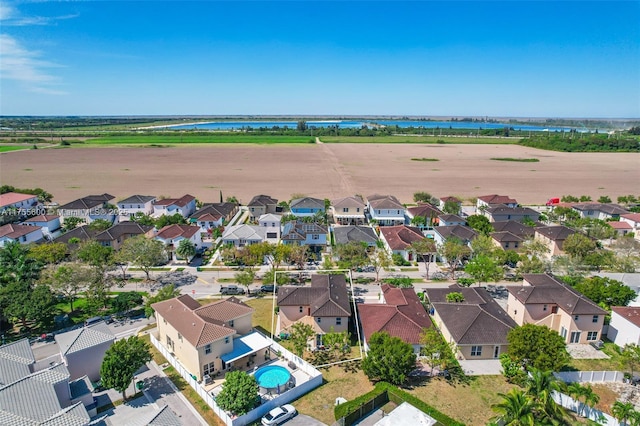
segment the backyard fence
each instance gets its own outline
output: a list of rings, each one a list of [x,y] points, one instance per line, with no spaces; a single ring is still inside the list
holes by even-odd
[[[563,407],[591,420],[605,426],[621,426],[621,423],[610,415],[587,405],[581,402],[575,400],[571,397],[565,394],[556,392],[554,391],[552,395],[555,402]]]
[[[624,378],[624,373],[617,371],[571,371],[567,372],[558,372],[554,374],[557,378],[567,383],[580,382],[580,383],[587,382],[593,383],[594,382],[622,382]]]

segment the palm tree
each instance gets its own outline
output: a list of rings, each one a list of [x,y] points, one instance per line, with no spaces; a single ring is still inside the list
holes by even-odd
[[[600,399],[599,395],[595,393],[590,385],[586,385],[585,387],[584,385],[584,390],[582,395],[584,398],[584,404],[589,406],[592,407],[596,405],[599,401]],[[584,410],[584,405],[583,408]]]
[[[498,395],[504,399],[499,403],[492,405],[492,410],[499,414],[493,420],[498,424],[502,424],[506,426],[534,426],[536,422],[534,411],[536,404],[532,398],[519,389],[512,389],[506,394],[499,393]]]
[[[176,254],[183,258],[188,263],[190,259],[196,254],[196,248],[192,241],[188,239],[182,239],[179,244],[176,250]]]
[[[550,371],[542,371],[531,367],[529,374],[526,386],[526,393],[537,402],[542,415],[551,422],[558,421],[562,422],[565,417],[565,411],[560,405],[556,404],[553,398],[553,392],[559,392],[563,390],[563,384],[556,379]]]
[[[634,406],[631,402],[624,403],[620,401],[616,401],[612,408],[612,413],[615,418],[622,424],[627,424],[627,420],[634,415],[632,414],[635,410],[634,411]]]
[[[584,408],[585,407],[580,405],[582,397],[586,396],[586,387],[581,385],[579,382],[572,382],[567,386],[567,390],[570,396],[574,398],[579,404],[578,411],[579,416]]]

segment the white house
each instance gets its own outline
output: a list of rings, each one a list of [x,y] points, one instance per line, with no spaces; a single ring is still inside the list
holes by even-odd
[[[89,195],[58,207],[57,212],[63,224],[67,217],[77,217],[83,220],[88,224],[98,219],[106,220],[112,223],[117,219],[116,208],[108,203],[115,197],[109,194],[106,193],[97,195]]]
[[[455,197],[451,196],[447,196],[439,199],[439,209],[443,211],[444,211],[445,204],[448,202],[452,203],[456,203],[458,206],[458,210],[457,215],[461,212],[462,201]]]
[[[380,236],[386,249],[393,254],[400,254],[405,260],[410,261],[416,260],[414,251],[410,245],[415,241],[426,239],[419,228],[402,225],[398,226],[388,226],[380,228]]]
[[[172,216],[176,214],[179,214],[185,218],[191,216],[196,210],[196,201],[195,197],[187,194],[180,198],[169,198],[153,201],[153,216],[158,217],[165,215]]]
[[[502,204],[514,208],[518,206],[517,200],[511,198],[507,196],[500,195],[494,194],[482,196],[477,198],[476,206],[479,210],[488,208],[493,205]]]
[[[8,192],[9,193],[0,194],[0,211],[7,210],[16,209],[21,216],[30,214],[30,210],[37,206],[38,202],[37,195]]]
[[[175,256],[175,251],[182,240],[187,239],[191,241],[197,249],[202,247],[201,231],[200,227],[196,226],[174,224],[172,225],[168,225],[159,230],[154,238],[159,241],[160,241],[166,246],[173,256]]]
[[[255,225],[241,224],[227,227],[223,233],[222,238],[223,244],[229,245],[233,245],[236,247],[242,247],[253,244],[259,243],[265,240],[266,232],[266,228]]]
[[[631,344],[640,345],[640,307],[628,307],[614,306],[612,309],[611,318],[607,334],[607,338],[612,341],[617,345],[622,347],[626,344]]]
[[[14,241],[24,244],[34,243],[42,240],[43,238],[42,228],[39,226],[33,226],[18,224],[7,224],[0,227],[0,247],[4,247],[7,244]]]
[[[616,204],[604,203],[579,203],[572,206],[573,210],[577,211],[582,218],[587,218],[604,220],[608,220],[612,218],[619,218],[623,215],[630,212]]]
[[[119,220],[122,221],[130,220],[137,212],[145,215],[152,215],[154,211],[153,204],[156,200],[156,196],[144,195],[133,195],[117,203],[119,215]]]
[[[61,225],[59,216],[55,215],[40,215],[29,218],[21,224],[29,226],[37,226],[41,227],[42,233],[45,237],[51,239],[56,237],[61,234]]]
[[[376,194],[367,197],[368,201],[367,202],[368,214],[371,220],[375,220],[379,226],[394,226],[404,224],[405,220],[405,208],[399,201],[397,198],[391,195],[380,195]]]
[[[629,224],[632,228],[636,238],[640,240],[640,213],[627,213],[629,214],[624,214],[620,216],[620,222],[624,222]]]
[[[281,234],[281,216],[269,213],[260,216],[258,220],[259,226],[265,229],[265,239],[266,241],[275,243],[279,242]]]

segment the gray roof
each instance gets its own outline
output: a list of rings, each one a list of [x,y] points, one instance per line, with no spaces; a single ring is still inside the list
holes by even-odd
[[[316,234],[320,235],[323,234],[327,234],[328,230],[325,226],[316,223],[296,222],[291,221],[284,224],[281,238],[285,241],[304,241],[308,233],[312,235]]]
[[[92,325],[56,335],[55,340],[59,345],[61,354],[65,356],[69,354],[81,351],[106,342],[112,342],[116,339],[104,321],[101,321]]]
[[[27,338],[15,342],[0,346],[0,386],[8,384],[27,376],[31,373],[31,366],[36,362]]]
[[[345,244],[351,242],[364,242],[370,245],[375,245],[378,239],[378,238],[374,230],[368,226],[359,226],[336,226],[333,230],[336,244]]]
[[[143,195],[134,195],[118,202],[117,204],[144,204],[157,198],[155,196]]]
[[[92,393],[94,389],[92,384],[89,378],[85,374],[85,376],[79,378],[73,381],[69,382],[69,386],[71,394],[71,399],[75,399],[87,394]]]
[[[267,195],[261,194],[262,195],[257,195],[253,197],[249,203],[248,202],[247,206],[261,206],[276,205],[278,202],[278,200],[271,197]]]
[[[259,240],[261,241],[265,239],[266,231],[267,227],[262,227],[255,225],[239,224],[241,225],[234,225],[226,228],[222,236],[222,240],[253,240],[251,241]]]
[[[525,225],[520,222],[515,221],[511,220],[505,221],[496,221],[491,223],[491,224],[496,232],[509,232],[512,234],[519,236],[523,238],[529,237],[533,237],[535,233],[535,229],[533,227]]]
[[[99,195],[90,195],[73,201],[58,207],[58,210],[73,210],[80,209],[84,210],[93,208],[97,206],[100,206],[108,202],[114,198],[112,195],[106,193]]]
[[[65,233],[54,239],[55,242],[60,242],[64,243],[69,244],[69,239],[76,238],[82,241],[88,240],[93,238],[100,232],[93,229],[87,225],[83,225]]]
[[[465,242],[470,241],[476,238],[478,234],[471,228],[463,225],[452,225],[448,226],[439,226],[434,228],[434,231],[443,237],[445,240],[451,238],[457,238]]]
[[[148,425],[159,426],[180,426],[183,424],[180,420],[172,410],[166,405],[156,412],[153,417],[148,423]]]
[[[616,204],[604,203],[586,203],[582,204],[575,204],[572,208],[579,211],[587,211],[591,210],[598,211],[608,214],[613,215],[619,215],[629,213],[628,210]]]
[[[367,197],[368,203],[372,209],[395,209],[404,210],[404,207],[395,196],[389,195],[383,195],[375,194]]]
[[[529,217],[533,220],[537,220],[540,215],[540,213],[528,207],[510,207],[506,205],[501,204],[499,205],[493,205],[487,209],[487,212],[492,215],[511,215]]]
[[[564,241],[568,237],[573,234],[579,232],[563,225],[556,225],[554,226],[543,226],[535,228],[535,232],[540,234],[554,241]]]
[[[359,207],[364,209],[365,205],[364,201],[358,196],[350,196],[343,198],[337,199],[332,201],[331,204],[334,208],[347,207]],[[341,212],[337,212],[338,214]]]
[[[324,211],[325,207],[324,200],[314,198],[310,197],[305,197],[303,198],[295,199],[291,201],[290,205],[290,209],[299,208],[318,208]]]
[[[344,275],[317,274],[312,276],[311,287],[306,286],[302,287],[296,286],[281,286],[278,291],[277,302],[278,306],[310,306],[310,315],[322,317],[338,317],[351,315],[351,307],[349,301],[346,285],[346,280]]]
[[[127,221],[116,224],[94,236],[97,241],[114,241],[125,235],[131,236],[144,234],[153,229],[153,226],[143,225],[135,222]]]

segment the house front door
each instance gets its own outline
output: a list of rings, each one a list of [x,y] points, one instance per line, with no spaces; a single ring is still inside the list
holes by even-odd
[[[573,331],[575,332],[571,332],[570,343],[578,343],[580,342],[580,338],[581,332],[579,331]]]
[[[495,346],[494,349],[494,356],[492,356],[496,359],[499,358],[500,352],[500,348],[499,346]]]

